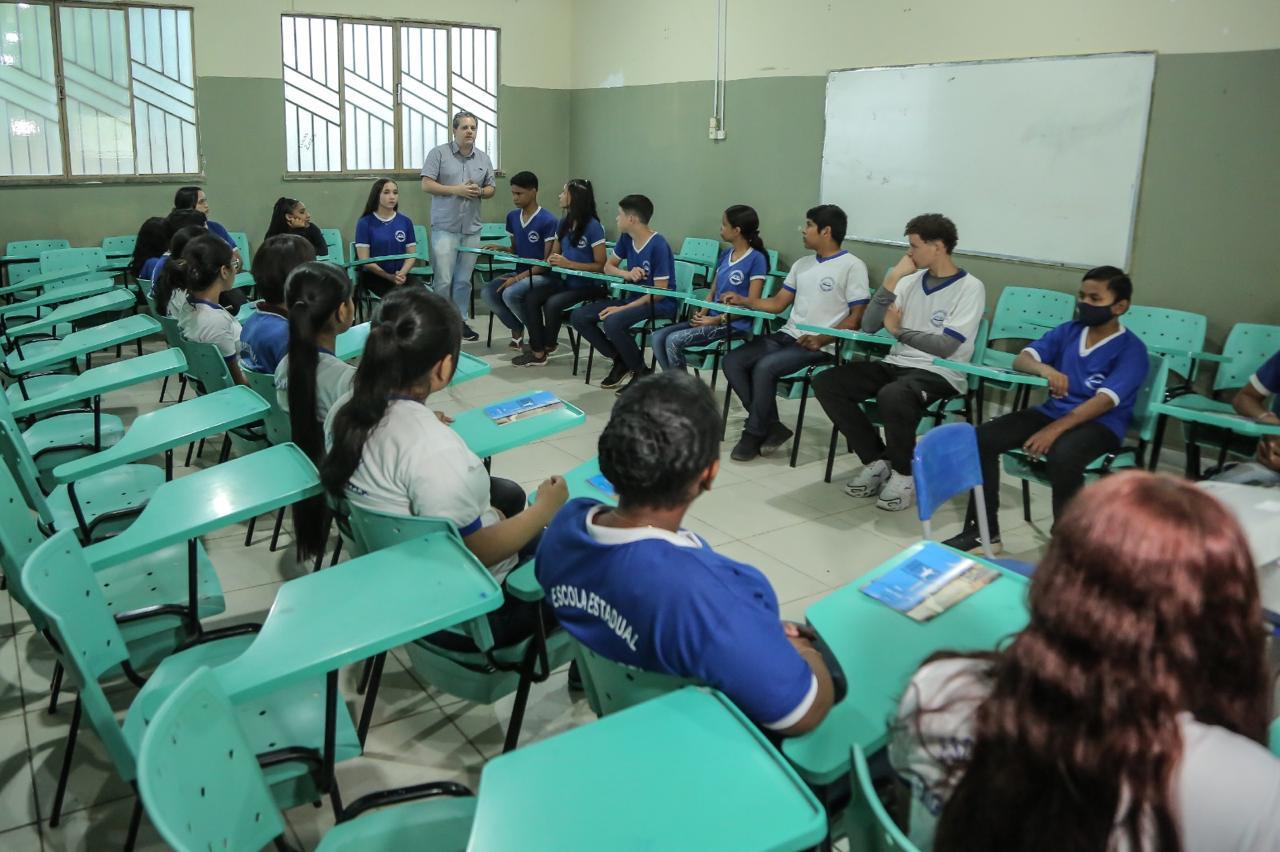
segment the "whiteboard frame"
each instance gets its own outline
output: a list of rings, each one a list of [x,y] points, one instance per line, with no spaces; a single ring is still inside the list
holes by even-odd
[[[1129,219],[1129,237],[1125,246],[1124,266],[1127,271],[1132,263],[1138,210],[1145,171],[1146,154],[1149,143],[1150,119],[1154,99],[1159,55],[1157,51],[1114,51],[1104,53],[1078,54],[922,63],[841,68],[829,70],[824,91],[823,131],[824,141],[822,158],[824,162],[827,138],[827,107],[833,75],[849,72],[948,67],[1089,59],[1126,56],[1150,56],[1153,61],[1151,89],[1142,122],[1143,145],[1139,156],[1138,173],[1131,199]],[[1015,255],[957,248],[956,253],[961,255],[1032,264],[1052,268],[1088,270],[1091,265],[1062,261],[1054,261]],[[869,244],[902,247],[909,245],[907,240],[890,240],[846,235],[844,241],[855,241]],[[821,192],[822,175],[820,163],[819,179]]]

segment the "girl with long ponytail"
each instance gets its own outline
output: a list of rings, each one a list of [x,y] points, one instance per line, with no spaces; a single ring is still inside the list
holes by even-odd
[[[169,240],[168,249],[164,254],[145,263],[143,277],[152,276],[151,294],[154,309],[157,314],[177,319],[185,305],[186,294],[184,288],[184,278],[182,274],[170,275],[170,268],[179,261],[188,242],[196,237],[207,234],[207,229],[202,226],[191,225],[177,230]]]
[[[490,478],[481,461],[439,415],[427,408],[427,398],[447,386],[455,372],[462,336],[462,319],[454,305],[424,288],[399,288],[387,294],[374,321],[351,390],[331,411],[325,426],[330,448],[320,468],[322,483],[331,495],[343,497],[354,505],[393,514],[447,518],[456,525],[467,547],[501,580],[522,555],[531,555],[543,528],[568,497],[563,478],[552,477],[539,486],[535,502],[526,508],[524,491],[512,481]],[[528,635],[537,613],[512,602],[490,617],[496,642],[503,645]]]
[[[732,205],[724,211],[720,232],[721,239],[730,243],[730,248],[722,252],[718,260],[709,301],[719,302],[725,294],[732,292],[748,298],[760,298],[769,268],[769,261],[759,230],[759,217],[752,207],[745,205]],[[653,336],[652,346],[656,360],[663,370],[686,369],[684,350],[689,347],[702,346],[726,336],[726,325],[732,324],[735,337],[743,341],[750,336],[751,318],[733,317],[719,311],[702,308],[690,320],[661,328]]]
[[[179,329],[187,341],[213,343],[225,360],[232,379],[238,384],[248,385],[239,365],[241,327],[239,322],[219,304],[218,299],[223,291],[232,287],[235,279],[231,249],[215,235],[206,233],[189,240],[178,259],[171,258],[165,269],[166,278],[175,277],[178,284],[186,293],[186,299],[175,299]]]
[[[264,242],[278,235],[296,235],[308,241],[313,247],[318,258],[328,256],[329,250],[322,231],[314,223],[304,203],[297,199],[281,196],[274,204],[268,228],[264,237]],[[255,273],[257,264],[255,259]]]

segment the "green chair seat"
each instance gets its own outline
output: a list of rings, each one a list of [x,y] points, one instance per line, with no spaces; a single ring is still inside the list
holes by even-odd
[[[16,365],[29,359],[38,359],[47,358],[49,354],[57,351],[65,338],[65,334],[63,338],[50,338],[35,340],[21,345],[21,357],[16,349],[10,347],[6,356],[6,366],[12,364]],[[69,367],[72,359],[68,358],[66,362],[58,363],[49,363],[44,369]]]
[[[0,316],[5,317],[7,322],[14,322],[13,317],[34,312],[37,308],[54,306],[109,292],[116,289],[117,285],[107,277],[98,279],[49,289],[39,296],[34,296],[20,303],[0,306]]]
[[[461,652],[443,649],[423,639],[406,646],[413,671],[433,686],[451,695],[481,704],[492,704],[517,690],[521,677],[521,672],[493,670],[484,654],[479,652]],[[574,650],[571,637],[561,629],[548,633],[545,640],[549,665],[547,670],[553,670],[571,661]],[[493,657],[503,663],[517,667],[526,655],[530,639],[513,645],[493,650]]]
[[[93,532],[93,539],[99,540],[130,525],[132,520],[146,505],[165,480],[164,469],[151,465],[123,465],[85,478],[75,483],[76,498],[87,525]],[[58,485],[46,498],[56,529],[76,529],[78,524],[70,498],[68,485]]]
[[[477,800],[473,797],[443,797],[408,803],[368,813],[350,821],[338,824],[324,836],[316,848],[317,852],[364,852],[368,850],[389,850],[423,848],[426,839],[432,852],[463,852],[467,847],[474,819]]]
[[[62,463],[87,454],[93,451],[95,429],[93,413],[75,412],[39,420],[22,432],[23,440],[42,475]],[[126,432],[122,420],[117,415],[101,414],[100,419],[101,448],[107,448],[118,442]]]
[[[117,314],[133,307],[136,303],[134,295],[121,287],[107,292],[70,302],[63,303],[39,318],[23,324],[9,327],[8,332],[9,336],[18,336],[40,333],[47,333],[57,336],[67,333],[71,323],[84,319],[104,314]]]
[[[33,379],[24,380],[31,399],[21,399],[13,406],[12,415],[19,419],[36,416],[42,413],[84,403],[91,398],[157,378],[162,378],[183,371],[186,366],[185,358],[179,349],[166,349],[129,359],[112,362],[77,375],[58,375],[59,382],[51,383],[46,393],[31,393]]]
[[[134,315],[122,319],[78,331],[65,337],[54,346],[42,350],[37,354],[30,354],[29,347],[24,347],[23,357],[19,358],[16,352],[7,354],[5,361],[5,370],[12,375],[47,369],[51,366],[68,362],[93,352],[136,340],[162,331],[160,325],[154,318],[143,315]]]
[[[5,389],[6,398],[11,406],[16,407],[23,403],[27,398],[34,399],[59,392],[75,379],[77,375],[70,373],[55,373],[35,376],[24,378],[22,384],[15,382]],[[27,396],[22,395],[24,388]]]

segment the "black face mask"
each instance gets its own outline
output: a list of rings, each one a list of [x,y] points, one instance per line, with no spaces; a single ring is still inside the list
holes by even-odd
[[[1111,309],[1113,305],[1095,305],[1077,300],[1076,305],[1077,319],[1088,327],[1095,327],[1108,323],[1114,316]]]

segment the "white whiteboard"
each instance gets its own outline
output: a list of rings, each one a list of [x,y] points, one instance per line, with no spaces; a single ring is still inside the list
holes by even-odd
[[[839,204],[849,215],[848,238],[904,245],[903,228],[912,215],[941,211],[958,224],[960,252],[1085,267],[1107,263],[1128,268],[1156,61],[1153,53],[1088,56],[859,69],[832,72],[828,77],[821,189],[823,202]]]

